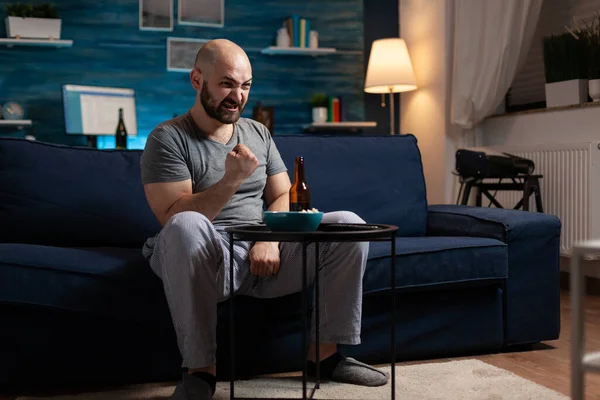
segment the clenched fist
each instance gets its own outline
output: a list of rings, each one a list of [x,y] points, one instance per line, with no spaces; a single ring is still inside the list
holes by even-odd
[[[280,266],[280,252],[278,244],[274,242],[256,242],[251,249],[249,254],[251,274],[257,276],[271,276],[278,274]]]
[[[239,144],[234,147],[232,151],[227,154],[225,165],[225,175],[234,180],[242,182],[252,175],[258,166],[258,161],[256,157],[248,147],[243,144]]]

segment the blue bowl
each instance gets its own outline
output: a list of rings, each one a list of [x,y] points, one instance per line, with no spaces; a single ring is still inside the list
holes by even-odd
[[[311,232],[316,230],[320,224],[323,216],[323,212],[296,212],[263,211],[263,221],[268,228],[273,231],[302,232]]]

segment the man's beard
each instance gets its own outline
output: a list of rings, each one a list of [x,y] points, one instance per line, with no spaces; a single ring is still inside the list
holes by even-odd
[[[218,104],[208,89],[208,84],[204,80],[200,95],[201,104],[208,115],[212,118],[224,124],[230,124],[238,121],[245,107],[245,105],[238,103],[234,100],[226,98]],[[228,110],[225,106],[237,106],[237,111]]]

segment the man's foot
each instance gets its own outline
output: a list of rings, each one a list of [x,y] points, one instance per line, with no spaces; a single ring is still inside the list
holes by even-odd
[[[192,374],[184,373],[181,382],[177,385],[173,395],[169,398],[172,400],[208,400],[212,399],[215,391],[216,378],[208,373],[203,372]]]
[[[320,362],[320,369],[319,374],[321,379],[329,379],[333,381],[364,386],[381,386],[386,384],[389,378],[388,374],[375,368],[351,358],[343,356],[339,352]],[[316,377],[316,364],[309,361],[307,374],[311,377]]]

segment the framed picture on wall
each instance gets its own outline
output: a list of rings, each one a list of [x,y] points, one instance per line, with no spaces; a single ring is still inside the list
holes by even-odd
[[[174,21],[173,0],[139,0],[139,29],[142,30],[165,31],[172,31],[174,26]]]
[[[189,73],[194,67],[195,59],[198,51],[204,43],[208,42],[208,39],[181,38],[179,37],[167,37],[167,71]]]
[[[224,0],[178,0],[178,23],[181,25],[203,26],[214,27],[224,27]]]

